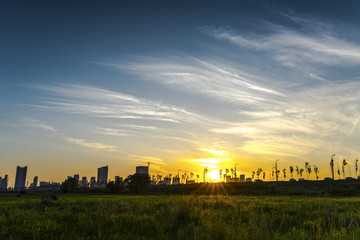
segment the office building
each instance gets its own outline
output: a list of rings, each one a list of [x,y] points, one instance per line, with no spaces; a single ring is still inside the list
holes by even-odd
[[[7,190],[8,184],[8,175],[5,175],[5,177],[1,179],[0,184],[0,190]]]
[[[25,189],[26,176],[27,172],[27,166],[23,167],[17,166],[16,176],[15,183],[15,190],[18,190]]]
[[[107,183],[108,175],[108,166],[103,166],[105,167],[98,168],[97,182],[98,184],[103,185]]]
[[[84,176],[83,178],[82,176],[81,185],[83,187],[88,187],[89,185],[88,181],[86,176]]]
[[[242,174],[240,176],[240,182],[245,182],[245,176],[246,175]]]
[[[76,179],[79,183],[80,177],[79,179],[79,174],[74,174],[74,179]]]
[[[91,177],[90,182],[90,186],[95,186],[96,182],[96,178],[95,177]]]
[[[147,166],[137,166],[136,169],[136,174],[148,174],[148,171],[149,167]]]
[[[30,188],[35,189],[37,188],[38,178],[38,176],[35,176],[33,180],[33,183],[30,184]]]

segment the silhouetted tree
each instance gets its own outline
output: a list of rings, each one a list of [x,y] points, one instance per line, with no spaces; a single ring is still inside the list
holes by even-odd
[[[299,168],[300,167],[296,166],[297,178],[299,178],[299,172],[300,174]]]
[[[258,168],[257,173],[256,173],[258,180],[262,171],[263,171],[262,168]]]
[[[314,166],[314,171],[316,175],[316,177],[317,181],[319,177],[318,176],[319,171],[317,166],[315,164]]]
[[[355,163],[356,177],[358,177],[358,159],[357,157]]]
[[[334,161],[333,157],[336,155],[334,153],[331,157],[330,165],[331,169],[332,177],[334,180]]]
[[[309,169],[307,168],[310,166],[308,162],[305,162],[305,170]],[[306,173],[308,177],[307,177],[309,180],[308,172],[309,171],[306,171]]]
[[[347,162],[344,158],[343,161],[342,169],[343,173],[343,177],[345,180],[345,167],[347,164]]]
[[[116,179],[114,183],[114,181],[109,181],[111,182],[107,183],[106,187],[107,191],[111,193],[112,194],[117,194],[122,192],[124,188],[123,178],[121,177],[120,177]]]
[[[226,168],[225,173],[225,181],[226,179],[226,178],[229,172],[229,169]]]
[[[77,189],[78,189],[78,180],[75,178],[70,178],[66,180],[62,183],[61,188],[64,193],[67,193],[72,192]]]
[[[128,176],[124,181],[124,182],[130,190],[138,190],[144,188],[150,184],[150,176],[147,174],[141,174],[135,173],[135,174]]]
[[[299,170],[300,177],[302,177],[302,175],[304,171],[303,167],[302,169],[301,167]]]
[[[278,179],[280,172],[280,170],[277,170],[276,173],[276,179]]]
[[[284,168],[283,170],[284,180],[286,180],[286,169]]]
[[[308,165],[307,170],[306,168],[308,175],[308,179],[311,179],[311,174],[312,170],[310,165]]]
[[[221,181],[222,178],[222,169],[220,169],[219,172],[219,177]]]
[[[265,182],[265,178],[266,174],[267,173],[263,172],[263,179]]]
[[[197,176],[196,174],[197,182],[199,182],[199,180],[200,176],[198,174]]]
[[[252,179],[254,179],[255,173],[255,171],[253,171],[252,174]]]
[[[194,176],[194,173],[191,172],[190,174],[190,178],[191,180]]]
[[[294,169],[293,166],[290,166],[290,170],[291,178],[293,178],[293,173]]]
[[[204,168],[204,182],[205,184],[206,177],[207,171],[208,173],[208,168]]]
[[[234,170],[235,169],[231,168],[231,177],[234,178]]]

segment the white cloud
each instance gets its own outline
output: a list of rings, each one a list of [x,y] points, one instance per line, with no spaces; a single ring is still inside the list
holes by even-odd
[[[356,66],[360,65],[360,45],[350,42],[331,33],[326,30],[312,26],[312,28],[316,28],[317,31],[307,31],[310,33],[298,32],[292,29],[277,26],[272,34],[265,35],[254,35],[217,28],[212,29],[208,28],[208,32],[214,37],[227,40],[242,48],[251,49],[268,52],[272,54],[274,59],[287,66],[294,67],[298,67],[298,65],[321,64],[329,66]],[[305,27],[310,28],[310,26]]]
[[[91,142],[84,139],[72,138],[73,137],[64,136],[63,139],[68,142],[77,144],[78,145],[88,148],[89,148],[97,150],[112,151],[116,151],[117,147],[112,146],[101,143],[95,142]]]
[[[69,84],[65,84],[56,86],[37,87],[42,90],[43,90],[52,95],[51,100],[45,101],[41,104],[35,105],[29,105],[33,107],[44,110],[60,111],[77,114],[84,114],[95,117],[127,119],[140,119],[161,121],[176,122],[198,120],[198,116],[191,113],[182,108],[176,106],[164,104],[155,101],[147,100],[116,92],[90,86]]]
[[[117,147],[97,142],[92,142],[84,139],[74,138],[61,133],[55,128],[40,121],[35,119],[26,119],[22,121],[22,125],[27,127],[39,129],[43,131],[48,132],[54,134],[51,136],[54,136],[63,140],[67,142],[74,143],[83,147],[90,148],[95,150],[114,151],[118,148]]]

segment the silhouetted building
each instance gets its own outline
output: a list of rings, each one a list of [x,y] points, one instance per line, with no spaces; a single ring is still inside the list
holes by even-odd
[[[74,174],[74,178],[79,182],[80,178],[79,179],[79,174]]]
[[[88,181],[86,176],[82,177],[82,178],[80,186],[81,184],[81,187],[88,187],[89,185]]]
[[[16,176],[15,183],[15,189],[18,190],[25,189],[26,176],[27,172],[27,166],[23,167],[21,167],[17,166]]]
[[[98,168],[97,182],[98,184],[103,185],[107,183],[108,175],[108,166],[103,166],[105,167]]]
[[[35,176],[33,181],[34,182],[30,184],[30,188],[35,189],[37,188],[38,178],[38,176]]]
[[[163,181],[165,185],[170,185],[171,183],[171,178],[169,177],[165,177]]]
[[[96,178],[95,177],[91,177],[90,182],[90,186],[94,186],[96,183]]]
[[[239,182],[239,178],[233,178],[230,176],[226,176],[226,181],[227,183],[232,182]]]
[[[148,171],[149,167],[147,166],[137,166],[136,169],[136,174],[148,174]]]
[[[48,187],[52,184],[50,182],[42,181],[41,180],[39,185],[41,188]]]
[[[195,184],[195,180],[186,180],[186,184]]]
[[[172,185],[173,183],[173,185],[177,185],[180,184],[180,178],[178,177],[173,177]]]
[[[0,184],[0,190],[7,190],[8,184],[8,175],[5,175],[5,177],[1,179]]]

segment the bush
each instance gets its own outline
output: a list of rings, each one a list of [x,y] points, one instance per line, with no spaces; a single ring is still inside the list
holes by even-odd
[[[66,180],[62,183],[61,188],[64,193],[67,193],[72,192],[77,189],[78,189],[78,180],[74,178],[70,178]]]
[[[106,189],[107,191],[112,194],[118,194],[122,192],[123,192],[124,188],[124,184],[122,180],[122,178],[117,179],[114,183],[114,181],[112,181],[108,183],[107,182]]]
[[[127,185],[127,186],[130,190],[135,191],[142,189],[150,185],[150,176],[147,174],[133,174],[135,175],[131,175],[124,181]]]

